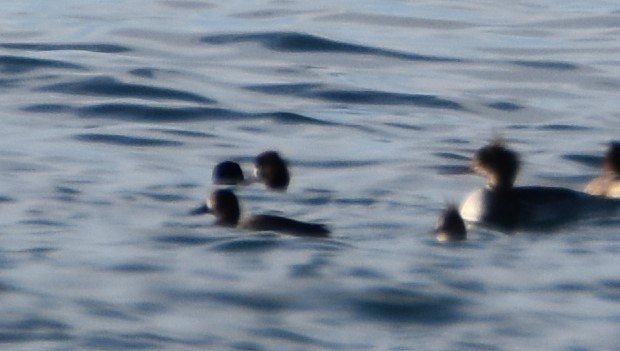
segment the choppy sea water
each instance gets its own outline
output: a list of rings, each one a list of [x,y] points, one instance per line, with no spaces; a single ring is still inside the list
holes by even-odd
[[[617,348],[620,317],[620,219],[614,218],[581,223],[549,233],[524,233],[511,236],[488,230],[472,229],[467,242],[440,246],[430,233],[441,210],[483,182],[474,175],[454,175],[488,139],[501,135],[525,160],[519,184],[557,185],[579,189],[597,172],[607,142],[620,136],[620,41],[620,7],[612,2],[519,1],[510,3],[437,1],[246,2],[162,1],[120,1],[9,2],[0,15],[0,252],[0,344],[11,350],[126,350],[130,349],[295,350],[600,350]],[[329,225],[334,234],[329,240],[311,240],[266,233],[255,234],[212,226],[213,218],[186,215],[212,190],[211,169],[226,158],[241,162],[247,172],[255,155],[267,149],[277,149],[289,160],[294,178],[287,193],[272,193],[257,184],[237,189],[245,213],[276,213]]]

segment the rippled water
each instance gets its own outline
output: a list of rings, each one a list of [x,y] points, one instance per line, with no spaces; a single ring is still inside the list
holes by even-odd
[[[457,202],[482,180],[474,176],[454,174],[487,139],[500,135],[522,154],[524,163],[520,184],[554,184],[579,189],[596,173],[607,142],[620,136],[620,41],[620,7],[612,2],[511,2],[311,1],[206,2],[202,1],[65,1],[57,2],[14,1],[3,5],[0,46],[0,219],[0,343],[13,350],[125,350],[129,349],[296,350],[597,350],[617,348],[620,317],[620,219],[581,223],[549,233],[511,235],[474,229],[468,242],[439,246],[431,235],[435,220],[447,202]],[[272,193],[255,184],[237,190],[246,213],[269,212],[328,224],[334,232],[330,240],[309,240],[266,233],[256,234],[211,226],[213,219],[186,216],[211,190],[211,168],[227,158],[249,167],[255,155],[266,149],[279,149],[291,163],[294,179],[287,193]]]

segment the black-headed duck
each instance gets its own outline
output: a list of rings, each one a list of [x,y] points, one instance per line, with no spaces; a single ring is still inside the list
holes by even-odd
[[[279,216],[262,214],[260,215],[254,215],[242,220],[240,218],[241,212],[238,199],[234,193],[228,189],[220,189],[213,192],[208,198],[205,204],[190,213],[196,215],[206,213],[212,213],[216,218],[216,224],[221,226],[234,227],[256,231],[273,231],[296,236],[309,237],[328,237],[330,233],[329,229],[325,225],[321,224],[303,222]]]
[[[269,188],[275,190],[285,191],[289,185],[290,177],[286,161],[275,151],[270,150],[262,153],[257,156],[254,163],[255,169],[254,168],[255,177]]]
[[[527,229],[539,229],[550,226],[558,226],[576,220],[615,213],[620,207],[620,202],[592,196],[585,193],[565,188],[557,187],[530,186],[514,187],[520,164],[518,155],[500,142],[494,142],[476,151],[472,161],[472,169],[486,178],[486,186],[472,191],[461,204],[460,213],[465,221],[496,227],[504,230]]]
[[[241,184],[245,182],[244,174],[239,164],[235,162],[231,161],[223,161],[215,166],[212,173],[212,179],[214,184],[223,185],[236,185]]]

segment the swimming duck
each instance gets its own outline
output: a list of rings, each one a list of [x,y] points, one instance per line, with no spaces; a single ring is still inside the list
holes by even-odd
[[[212,179],[214,184],[225,185],[235,185],[243,183],[245,180],[243,172],[239,164],[235,162],[231,161],[225,161],[216,165],[212,173]]]
[[[210,195],[205,204],[192,211],[191,214],[195,215],[207,213],[211,213],[215,215],[217,225],[228,227],[236,227],[256,231],[273,231],[297,236],[310,237],[328,237],[330,232],[324,224],[307,223],[279,216],[262,214],[263,215],[254,215],[240,221],[240,209],[239,202],[235,194],[230,189],[220,189],[215,191]]]
[[[437,240],[441,242],[466,240],[467,233],[465,225],[457,207],[451,204],[442,214],[439,219],[436,230],[436,234]]]
[[[515,152],[507,148],[500,142],[494,142],[476,151],[472,161],[472,169],[486,178],[486,186],[471,192],[460,206],[460,213],[464,220],[508,230],[523,229],[539,229],[544,227],[561,225],[575,220],[615,213],[620,207],[620,201],[616,201],[592,196],[585,193],[565,188],[536,186],[514,187],[519,168],[519,158]]]
[[[590,194],[600,196],[604,196],[614,198],[620,198],[620,142],[612,142],[604,158],[603,165],[603,174],[600,176],[594,179],[586,186],[585,191]]]
[[[276,151],[270,151],[266,151],[258,155],[255,160],[255,171],[254,169],[255,176],[258,180],[264,182],[268,188],[275,190],[285,191],[289,185],[290,177],[287,165],[286,163]]]

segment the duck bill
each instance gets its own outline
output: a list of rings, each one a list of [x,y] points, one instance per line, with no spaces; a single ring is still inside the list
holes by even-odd
[[[465,241],[467,237],[459,235],[456,235],[445,230],[441,230],[436,232],[436,238],[438,242],[442,242],[443,243],[448,242],[452,242]]]
[[[438,242],[446,242],[450,241],[450,237],[449,234],[442,230],[437,232],[436,233],[436,238]]]
[[[190,211],[189,215],[200,215],[204,214],[212,212],[211,211],[211,209],[206,205],[208,204],[202,204],[202,205]]]

